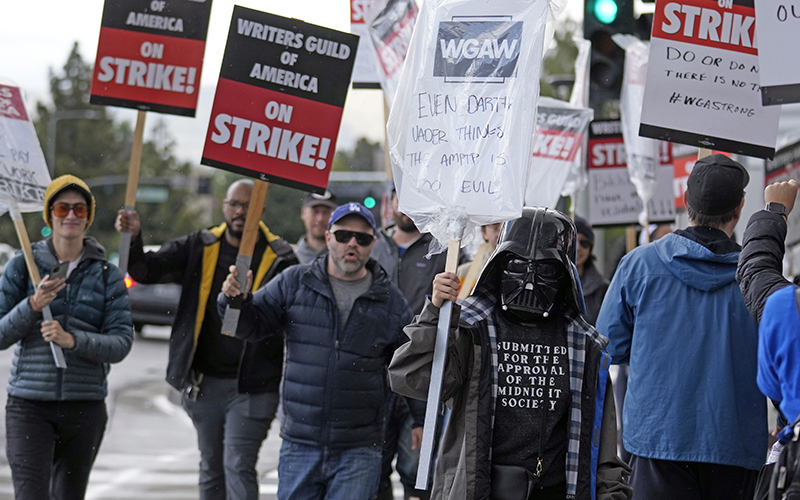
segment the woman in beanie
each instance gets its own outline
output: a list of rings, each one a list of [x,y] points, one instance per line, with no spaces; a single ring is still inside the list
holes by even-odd
[[[596,257],[592,252],[594,241],[594,234],[592,228],[584,218],[575,217],[575,223],[578,235],[577,258],[576,262],[587,312],[586,319],[591,325],[595,326],[604,297],[609,286],[609,281],[602,276],[594,265]]]
[[[53,180],[45,192],[43,218],[52,231],[52,237],[32,245],[35,263],[43,279],[37,288],[31,282],[23,256],[20,252],[9,262],[0,278],[0,350],[16,345],[8,386],[8,398],[6,408],[6,451],[17,499],[84,499],[91,468],[100,446],[107,420],[105,402],[109,364],[121,361],[131,349],[133,329],[127,292],[121,271],[106,260],[104,248],[95,239],[85,236],[95,214],[95,201],[87,185],[77,177],[66,175]],[[55,366],[50,342],[62,347],[67,366],[64,370]],[[66,277],[51,277],[53,269],[62,262],[66,268]],[[53,321],[43,321],[42,310],[49,306]]]

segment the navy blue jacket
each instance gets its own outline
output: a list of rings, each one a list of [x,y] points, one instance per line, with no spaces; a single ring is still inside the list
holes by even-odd
[[[373,276],[373,282],[369,291],[356,299],[344,329],[338,329],[339,313],[327,273],[327,254],[309,264],[290,267],[243,303],[236,336],[249,341],[258,341],[285,328],[286,354],[281,392],[285,417],[281,434],[283,439],[314,446],[343,448],[382,445],[385,406],[388,393],[387,367],[396,348],[408,340],[402,330],[413,318],[405,299],[380,266],[371,258],[367,265]],[[226,303],[224,295],[220,294],[219,308],[223,314]]]
[[[67,279],[66,286],[49,305],[53,316],[75,339],[74,349],[63,349],[67,367],[62,373],[56,368],[49,345],[43,340],[40,332],[42,315],[33,311],[27,298],[35,293],[22,254],[17,254],[7,265],[0,280],[0,350],[16,344],[8,386],[9,395],[26,399],[42,401],[67,400],[103,400],[107,394],[107,376],[109,364],[121,361],[131,349],[133,338],[133,329],[127,292],[120,269],[107,262],[103,248],[92,238],[86,238],[84,242],[85,250],[83,259]],[[40,275],[45,276],[57,262],[50,239],[32,244],[33,253]]]

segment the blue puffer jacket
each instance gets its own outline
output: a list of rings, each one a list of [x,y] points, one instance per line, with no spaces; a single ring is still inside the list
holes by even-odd
[[[356,299],[343,332],[338,330],[338,308],[330,285],[326,265],[328,256],[322,256],[310,264],[290,267],[258,291],[242,307],[237,336],[246,340],[259,340],[271,333],[285,328],[286,352],[281,393],[286,416],[281,434],[284,439],[318,447],[352,447],[373,446],[382,444],[385,405],[388,392],[387,368],[395,349],[408,340],[402,330],[412,319],[410,308],[397,287],[390,282],[385,271],[371,258],[367,265],[373,276],[373,283],[369,291]],[[220,307],[224,314],[225,298],[220,293]]]
[[[758,328],[747,309],[735,279],[739,252],[716,254],[698,242],[677,234],[670,234],[655,242],[635,249],[622,259],[605,298],[598,319],[597,330],[610,339],[609,353],[615,363],[631,365],[623,413],[623,444],[631,454],[652,459],[723,464],[757,470],[763,464],[767,445],[765,401],[756,384]]]
[[[107,262],[103,248],[92,238],[85,238],[85,256],[67,280],[67,285],[50,304],[52,314],[65,330],[75,337],[74,349],[64,349],[67,367],[61,374],[55,366],[49,345],[42,339],[40,331],[42,315],[31,310],[28,299],[34,292],[22,254],[18,254],[9,262],[0,278],[0,350],[16,345],[8,386],[9,394],[16,397],[41,401],[68,400],[103,400],[107,394],[107,375],[110,363],[121,361],[131,349],[133,338],[133,329],[127,292],[120,269]],[[45,276],[57,262],[50,239],[33,244],[33,252],[40,275]]]

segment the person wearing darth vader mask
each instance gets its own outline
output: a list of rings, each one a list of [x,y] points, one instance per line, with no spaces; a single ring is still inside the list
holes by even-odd
[[[633,492],[624,479],[631,471],[616,455],[616,415],[608,368],[611,360],[606,351],[607,341],[584,319],[582,294],[576,267],[576,229],[570,218],[547,208],[525,207],[521,217],[504,224],[497,248],[483,270],[470,297],[453,306],[441,400],[452,410],[441,443],[432,492],[432,499],[542,500],[547,499],[631,499]],[[456,300],[459,280],[454,273],[440,273],[433,281],[433,292],[420,315],[404,330],[411,340],[397,351],[388,370],[393,391],[423,400],[427,397],[440,306],[447,300]]]

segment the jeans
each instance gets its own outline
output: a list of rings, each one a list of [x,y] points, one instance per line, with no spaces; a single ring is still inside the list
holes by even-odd
[[[79,500],[84,498],[92,466],[100,446],[107,421],[105,401],[37,401],[9,396],[6,407],[6,452],[14,483],[15,498],[27,500]]]
[[[201,457],[199,478],[200,500],[257,500],[259,496],[259,487],[256,468],[260,448],[266,437],[278,405],[278,393],[240,394],[238,390],[238,379],[205,376],[200,385],[200,391],[196,401],[192,401],[184,390],[183,406],[196,428]]]
[[[279,482],[277,495],[279,500],[372,500],[376,494],[381,468],[381,446],[348,448],[325,448],[295,443],[284,439],[281,448],[278,472]]]

